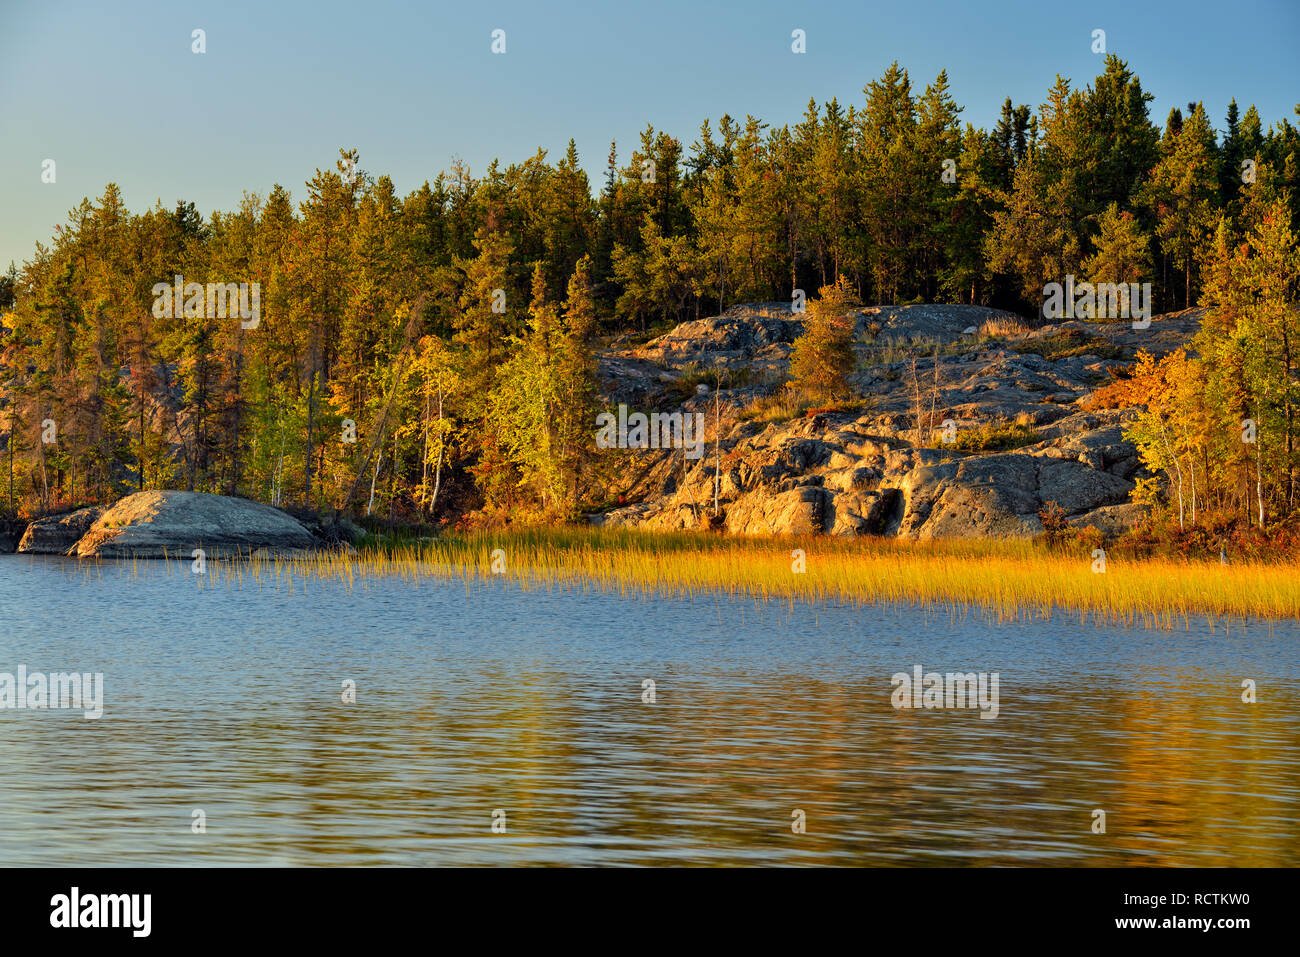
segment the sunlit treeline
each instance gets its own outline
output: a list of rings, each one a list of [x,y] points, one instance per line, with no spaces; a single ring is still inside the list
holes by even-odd
[[[897,64],[865,86],[857,103],[810,103],[803,118],[776,127],[752,116],[705,121],[691,144],[649,125],[631,149],[611,146],[603,178],[592,185],[572,141],[557,162],[545,154],[475,172],[461,163],[402,197],[387,176],[366,171],[354,150],[312,175],[298,201],[280,184],[205,219],[190,202],[132,213],[115,185],[70,211],[67,222],[0,286],[4,325],[4,503],[12,512],[109,499],[134,489],[171,487],[240,494],[270,503],[434,519],[465,513],[566,517],[608,499],[608,485],[589,443],[596,388],[593,352],[603,336],[638,331],[754,300],[789,300],[838,283],[865,304],[931,300],[995,304],[1035,313],[1043,284],[1068,277],[1109,282],[1153,282],[1157,311],[1183,306],[1218,288],[1206,265],[1276,213],[1294,225],[1300,194],[1300,129],[1284,118],[1266,129],[1256,110],[1231,107],[1221,132],[1197,103],[1156,125],[1147,113],[1151,96],[1124,62],[1110,56],[1100,77],[1079,88],[1059,78],[1037,110],[1006,100],[993,130],[964,125],[944,72],[920,88]],[[255,287],[258,313],[251,322],[185,290],[189,283]],[[157,308],[178,282],[184,297]]]

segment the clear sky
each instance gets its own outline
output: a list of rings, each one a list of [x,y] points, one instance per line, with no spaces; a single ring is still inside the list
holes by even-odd
[[[1229,98],[1257,105],[1266,126],[1292,113],[1300,97],[1300,0],[1058,1],[1052,0],[812,0],[550,2],[398,2],[394,0],[214,0],[207,2],[0,0],[0,269],[24,260],[80,200],[115,180],[132,210],[189,199],[203,212],[235,208],[244,190],[265,193],[279,181],[298,199],[316,167],[332,167],[339,147],[357,147],[363,170],[388,174],[403,195],[462,156],[477,175],[493,157],[518,162],[543,146],[556,161],[571,136],[597,186],[611,139],[618,139],[622,161],[648,121],[691,144],[703,119],[751,113],[774,125],[797,121],[810,96],[860,104],[862,87],[897,58],[920,88],[945,67],[965,121],[990,127],[1005,95],[1037,107],[1058,72],[1082,86],[1099,73],[1103,58],[1091,51],[1093,29],[1105,29],[1107,50],[1123,57],[1155,96],[1153,119],[1162,124],[1170,107],[1201,99],[1220,127]],[[506,55],[491,53],[491,32],[506,30]],[[791,31],[806,31],[807,53],[791,53]],[[205,29],[207,53],[193,54],[191,32]],[[56,183],[40,181],[44,159],[56,160]]]

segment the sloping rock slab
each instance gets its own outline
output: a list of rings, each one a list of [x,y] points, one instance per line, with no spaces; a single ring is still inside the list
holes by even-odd
[[[201,493],[173,491],[145,491],[126,497],[108,509],[79,541],[74,552],[78,557],[135,558],[189,557],[193,549],[202,547],[208,559],[242,556],[259,549],[268,549],[268,555],[315,548],[319,543],[302,524],[277,508],[238,498]]]
[[[93,506],[60,515],[39,519],[29,524],[17,548],[19,553],[54,555],[67,555],[94,523],[104,513],[104,507]]]
[[[947,537],[1029,537],[1043,531],[1037,513],[1048,500],[1056,503],[1070,516],[1126,502],[1134,484],[1117,475],[1092,469],[1078,461],[1005,453],[918,467],[905,475],[900,486],[906,504],[898,533],[906,537],[924,539]]]

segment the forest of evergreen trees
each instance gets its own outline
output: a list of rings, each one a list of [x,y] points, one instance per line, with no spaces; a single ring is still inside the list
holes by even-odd
[[[1300,127],[1284,117],[1266,128],[1256,110],[1232,103],[1220,131],[1198,102],[1153,123],[1149,95],[1125,63],[1111,55],[1101,75],[1080,90],[1059,77],[1037,110],[1007,100],[991,132],[963,124],[944,72],[918,92],[897,63],[865,87],[861,104],[810,103],[800,122],[775,128],[753,117],[704,122],[691,146],[649,126],[623,161],[611,145],[604,181],[594,193],[572,142],[556,164],[544,153],[474,175],[461,163],[402,198],[387,176],[365,173],[354,150],[311,178],[299,203],[279,184],[205,220],[190,202],[131,214],[112,183],[96,201],[84,200],[29,261],[1,280],[6,508],[24,513],[113,498],[139,488],[180,488],[240,495],[275,504],[368,511],[424,520],[448,515],[450,487],[483,513],[569,516],[608,497],[592,441],[596,403],[594,348],[612,334],[642,333],[749,301],[790,300],[795,291],[834,287],[864,303],[948,302],[993,305],[1036,316],[1048,281],[1152,282],[1157,314],[1204,302],[1216,310],[1181,370],[1152,360],[1107,393],[1113,402],[1146,405],[1142,449],[1162,486],[1146,490],[1192,524],[1215,510],[1264,524],[1294,510],[1297,439],[1293,410],[1297,313],[1295,230],[1300,220]],[[195,282],[260,284],[258,325],[203,314],[156,317],[154,285]],[[1259,443],[1241,442],[1243,419],[1258,428]]]

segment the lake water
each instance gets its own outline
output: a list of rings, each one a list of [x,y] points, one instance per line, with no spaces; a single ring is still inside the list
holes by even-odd
[[[86,571],[67,559],[0,556],[0,672],[103,672],[104,716],[88,721],[81,711],[0,709],[0,865],[265,865],[776,864],[1294,865],[1300,862],[1300,632],[1296,624],[1209,625],[1168,632],[1093,626],[1066,619],[1011,625],[905,608],[793,607],[751,601],[628,599],[595,592],[526,591],[507,581],[473,585],[387,580],[349,591],[338,583],[201,585],[185,566],[105,564]],[[903,710],[891,707],[891,676],[919,665],[927,670],[999,673],[999,714],[989,721],[972,709]],[[1243,678],[1256,681],[1258,702],[1242,703]],[[1094,808],[1106,811],[1106,833],[1093,833]],[[355,681],[356,703],[342,702],[343,681]],[[654,680],[655,702],[643,701],[643,679]],[[796,809],[804,813],[805,834],[792,831]],[[495,811],[504,812],[504,834],[492,831]]]

